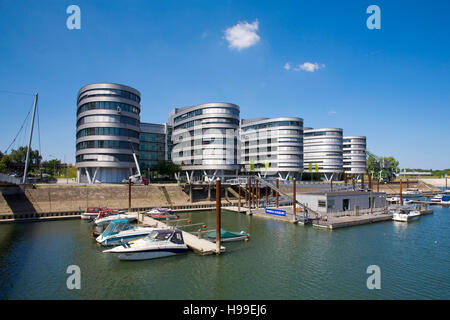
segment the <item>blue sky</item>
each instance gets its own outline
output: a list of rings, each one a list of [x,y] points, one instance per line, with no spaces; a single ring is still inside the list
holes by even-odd
[[[395,156],[400,162],[400,167],[450,168],[450,29],[448,23],[450,1],[202,1],[18,1],[0,0],[0,150],[4,151],[12,140],[31,106],[32,96],[14,94],[7,92],[39,93],[41,144],[44,158],[56,157],[74,162],[75,148],[76,93],[84,84],[98,82],[114,82],[136,87],[142,94],[141,121],[163,123],[172,108],[214,101],[232,102],[241,106],[241,118],[289,116],[303,117],[305,127],[342,127],[345,135],[367,135],[368,150],[378,155]],[[68,30],[66,8],[73,3],[81,8],[81,30]],[[381,30],[368,30],[366,8],[374,3],[381,8]],[[227,34],[237,37],[234,48]],[[17,141],[27,141],[23,134]],[[38,143],[36,134],[33,146]]]

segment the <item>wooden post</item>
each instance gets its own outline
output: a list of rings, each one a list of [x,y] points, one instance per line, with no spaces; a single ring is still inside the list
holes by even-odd
[[[379,192],[379,179],[377,179],[377,192]]]
[[[409,179],[406,179],[406,188],[409,188]]]
[[[189,183],[189,189],[190,203],[193,203],[193,190],[192,183]]]
[[[345,186],[347,183],[347,174],[348,173],[344,172],[344,182]]]
[[[279,195],[278,191],[279,187],[279,180],[277,177],[276,182],[276,189],[277,187],[276,194],[276,208],[280,207],[279,206]]]
[[[220,235],[221,229],[221,182],[219,178],[216,181],[216,254],[220,254],[220,243],[221,239]]]
[[[372,182],[371,175],[369,172],[368,176],[369,184],[369,189],[372,190]]]
[[[293,181],[293,215],[294,223],[297,219],[296,218],[296,180],[294,176]]]
[[[362,174],[361,179],[361,191],[364,191],[364,174]]]
[[[248,189],[247,187],[248,193],[248,208],[250,211],[251,207],[251,180],[249,176],[248,181]]]
[[[256,180],[255,185],[255,191],[256,195],[255,193],[256,201],[256,208],[259,208],[259,182],[260,181]]]
[[[400,179],[400,204],[403,205],[402,189],[402,179]]]
[[[212,183],[208,182],[208,201],[211,201],[211,184]]]
[[[255,204],[255,183],[253,182],[251,182],[251,207],[253,208]]]
[[[238,188],[238,212],[241,212],[241,186],[239,183]]]
[[[129,201],[128,212],[131,212],[131,178],[129,178],[128,185],[129,188],[128,189],[129,193],[128,191],[129,195]]]
[[[331,177],[330,182],[330,191],[333,191],[333,180]]]
[[[245,200],[244,204],[247,205],[247,201],[248,189],[248,183],[247,183],[244,188],[244,196]]]
[[[357,190],[355,188],[355,179],[353,176],[352,181],[353,191]]]
[[[266,184],[265,189],[265,198],[266,208],[268,205],[268,188]]]

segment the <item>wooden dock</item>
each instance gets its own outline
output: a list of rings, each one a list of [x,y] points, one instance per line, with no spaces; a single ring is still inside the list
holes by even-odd
[[[333,218],[329,220],[325,221],[317,221],[313,223],[313,227],[324,229],[328,229],[332,230],[334,229],[352,226],[371,223],[392,220],[392,215],[388,214],[365,214],[360,216],[346,216]]]
[[[411,202],[415,204],[430,205],[437,205],[446,206],[450,206],[450,202],[438,202],[424,201],[418,200],[414,200]]]
[[[189,248],[200,254],[205,255],[216,253],[216,243],[212,242],[205,239],[198,238],[198,237],[186,231],[182,231],[184,241]],[[174,228],[171,226],[169,226],[163,222],[157,220],[147,216],[140,214],[139,221],[144,225],[157,228]],[[225,252],[226,248],[223,246],[221,246],[220,249],[221,252]]]
[[[250,210],[246,207],[241,207],[240,213],[243,214],[252,215],[268,219],[273,220],[292,223],[303,225],[310,224],[312,221],[312,219],[304,220],[303,215],[303,211],[299,208],[297,208],[297,218],[295,221],[293,215],[293,210],[292,205],[288,206],[279,206],[278,210],[282,210],[286,211],[286,216],[281,216],[269,214],[265,213],[265,208],[253,208]],[[230,206],[228,207],[222,207],[222,210],[230,211],[234,212],[239,213],[237,206]],[[275,209],[274,207],[270,209]]]

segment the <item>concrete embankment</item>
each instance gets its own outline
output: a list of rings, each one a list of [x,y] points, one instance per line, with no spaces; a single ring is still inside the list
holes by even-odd
[[[52,213],[71,213],[67,215],[79,214],[79,212],[84,211],[86,207],[93,206],[100,206],[112,209],[119,209],[128,208],[129,194],[127,185],[39,185],[32,188],[27,188],[23,189],[17,186],[13,186],[3,187],[0,197],[0,219],[46,217],[51,217],[56,215]],[[175,207],[189,205],[189,196],[183,191],[182,187],[175,184],[166,184],[164,185],[133,185],[131,190],[132,204],[132,208],[141,208],[174,206]],[[211,201],[197,201],[195,205],[209,204]]]

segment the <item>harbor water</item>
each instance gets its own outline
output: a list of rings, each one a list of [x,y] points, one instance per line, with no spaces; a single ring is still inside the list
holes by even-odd
[[[434,206],[434,214],[421,217],[418,221],[407,223],[389,221],[328,231],[223,211],[222,218],[222,228],[231,231],[247,231],[250,235],[250,241],[225,243],[226,253],[219,255],[202,256],[193,252],[177,256],[145,261],[121,261],[103,251],[89,235],[91,224],[85,221],[75,220],[0,225],[0,299],[284,299],[450,299],[450,208]],[[189,218],[193,223],[205,223],[208,229],[215,229],[215,213],[210,211],[181,214],[181,218]],[[70,275],[66,272],[69,265],[79,266],[81,273],[81,288],[70,290],[65,283]],[[367,289],[367,279],[372,275],[366,271],[372,264],[380,267],[381,289]],[[189,229],[197,232],[198,226]]]

